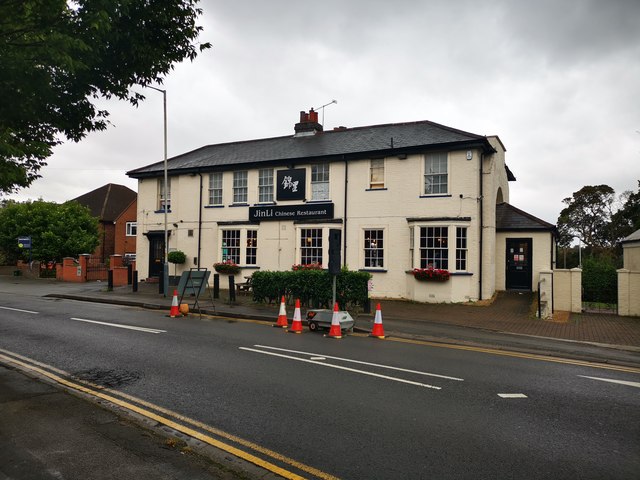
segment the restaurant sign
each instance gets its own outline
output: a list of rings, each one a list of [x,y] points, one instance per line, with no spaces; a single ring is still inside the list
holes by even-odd
[[[268,221],[273,220],[277,221],[282,220],[304,220],[331,219],[334,215],[334,203],[318,203],[316,204],[288,205],[276,206],[259,206],[249,207],[249,220],[253,222]]]
[[[276,199],[279,201],[294,200],[305,200],[306,174],[306,169],[302,168],[303,169],[297,169],[277,170],[277,178]]]

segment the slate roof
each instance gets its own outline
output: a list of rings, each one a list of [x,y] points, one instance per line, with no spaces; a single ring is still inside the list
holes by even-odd
[[[257,164],[286,165],[312,161],[325,161],[350,160],[412,153],[420,151],[453,148],[482,148],[486,153],[495,151],[485,136],[478,135],[427,121],[379,125],[351,128],[341,128],[303,136],[288,136],[210,145],[174,157],[168,160],[168,169],[174,174],[193,173],[201,171],[221,170]],[[163,173],[163,162],[158,162],[150,165],[129,171],[127,175],[134,178],[157,177]]]
[[[105,222],[114,222],[120,215],[137,197],[137,193],[126,186],[110,183],[71,200],[76,201],[82,205],[87,206],[90,210],[92,215]]]
[[[556,231],[555,225],[548,223],[505,202],[496,205],[496,231]]]
[[[634,232],[628,236],[621,240],[621,243],[626,243],[631,242],[640,241],[640,229]]]

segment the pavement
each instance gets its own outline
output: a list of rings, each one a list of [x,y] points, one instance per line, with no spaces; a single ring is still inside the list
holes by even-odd
[[[69,392],[38,377],[27,376],[14,365],[4,364],[0,361],[0,468],[0,479],[109,479],[136,478],[140,480],[173,478],[206,479],[264,478],[250,468],[230,467],[223,458],[220,462],[195,454],[183,440],[175,441],[171,434]],[[390,337],[418,340],[434,344],[519,352],[640,368],[640,317],[622,317],[609,313],[558,314],[553,320],[541,320],[535,317],[535,297],[532,293],[500,292],[492,300],[473,304],[423,304],[409,301],[382,299],[371,303],[380,303],[385,334]],[[46,296],[77,301],[98,302],[156,309],[170,310],[172,297],[158,294],[158,284],[140,283],[135,293],[130,285],[109,290],[105,282],[73,283],[0,275],[0,293]],[[202,314],[276,322],[279,305],[254,304],[251,295],[238,295],[232,303],[227,291],[222,290],[218,299],[211,299],[211,292],[197,300]],[[369,333],[373,325],[373,313],[354,312],[357,333]],[[194,297],[185,297],[182,302],[190,305],[191,315],[196,315]],[[288,318],[292,317],[293,307],[287,306]]]

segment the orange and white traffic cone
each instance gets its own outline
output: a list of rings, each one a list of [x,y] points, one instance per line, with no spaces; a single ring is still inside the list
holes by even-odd
[[[330,338],[334,338],[338,339],[342,338],[342,334],[340,325],[339,316],[340,316],[339,309],[337,302],[334,304],[334,308],[331,325],[328,336]]]
[[[288,327],[288,321],[286,315],[285,302],[285,298],[286,297],[282,296],[281,301],[277,322],[275,326],[279,327],[284,328]]]
[[[173,318],[181,316],[181,314],[179,310],[178,299],[178,294],[177,290],[174,290],[173,295],[172,303],[169,316]]]
[[[302,333],[302,327],[300,307],[300,303],[299,299],[296,299],[295,308],[291,327],[288,331],[292,333]]]
[[[382,339],[386,338],[385,337],[384,330],[382,322],[382,316],[380,304],[378,303],[376,307],[376,311],[373,328],[370,336]]]

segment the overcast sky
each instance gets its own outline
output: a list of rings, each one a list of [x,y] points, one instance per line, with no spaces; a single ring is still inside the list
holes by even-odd
[[[168,151],[170,157],[210,144],[292,134],[300,111],[338,100],[325,109],[325,130],[341,125],[351,127],[409,121],[428,120],[473,133],[499,136],[507,149],[507,163],[518,180],[510,183],[510,204],[555,224],[564,199],[585,185],[608,184],[618,192],[638,189],[640,162],[640,1],[636,0],[483,0],[393,0],[292,1],[202,0],[201,39],[214,45],[192,63],[179,64],[165,81],[168,98]],[[91,134],[79,144],[67,143],[56,148],[41,176],[32,187],[10,197],[20,200],[35,199],[63,202],[111,182],[137,189],[137,184],[125,172],[163,159],[162,94],[147,89],[147,100],[138,108],[114,100],[100,104],[111,112],[109,131]]]

